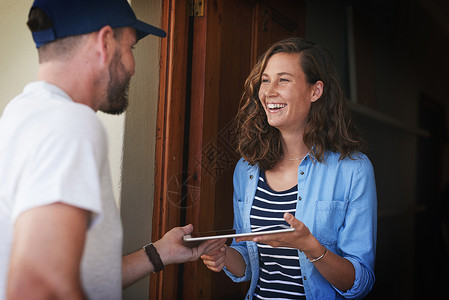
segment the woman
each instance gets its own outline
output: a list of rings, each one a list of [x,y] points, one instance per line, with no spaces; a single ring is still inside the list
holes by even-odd
[[[360,152],[362,144],[357,132],[352,124],[335,69],[329,55],[322,47],[298,38],[291,38],[277,43],[270,47],[254,67],[245,84],[245,90],[237,117],[238,127],[238,149],[242,157],[234,171],[234,228],[252,228],[253,232],[266,226],[284,224],[295,228],[293,232],[264,235],[235,239],[230,247],[224,246],[219,251],[201,256],[208,269],[218,272],[224,269],[228,276],[236,282],[252,280],[246,299],[353,299],[362,298],[368,294],[374,283],[374,269],[376,238],[377,201],[373,168],[368,158]]]

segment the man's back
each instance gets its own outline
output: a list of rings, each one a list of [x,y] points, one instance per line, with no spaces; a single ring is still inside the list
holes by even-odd
[[[91,216],[81,267],[82,283],[88,297],[94,299],[119,299],[121,292],[121,259],[122,231],[120,219],[113,199],[107,155],[107,140],[103,126],[92,109],[84,105],[73,102],[61,89],[43,82],[36,82],[27,86],[22,94],[14,99],[7,107],[0,121],[0,224],[1,228],[0,263],[0,290],[4,292],[13,233],[15,221],[25,212],[36,207],[58,202],[89,211]]]

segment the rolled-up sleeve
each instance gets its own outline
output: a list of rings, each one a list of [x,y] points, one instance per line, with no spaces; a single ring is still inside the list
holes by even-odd
[[[337,247],[343,257],[347,259],[353,264],[355,271],[355,280],[352,288],[344,292],[336,289],[341,295],[348,299],[360,299],[366,296],[373,287],[375,279],[374,271],[377,227],[377,200],[375,180],[373,167],[367,157],[358,160],[358,167],[353,171],[351,182],[351,192],[348,200],[349,204],[347,210],[345,223],[339,233],[337,241]]]

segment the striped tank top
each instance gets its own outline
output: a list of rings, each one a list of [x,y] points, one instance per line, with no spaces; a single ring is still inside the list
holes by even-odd
[[[305,295],[302,278],[297,249],[282,247],[278,247],[274,248],[268,245],[257,243],[259,254],[259,277],[257,286],[255,290],[253,299],[305,299]],[[297,185],[288,190],[279,192],[271,189],[266,182],[265,177],[265,173],[261,171],[255,196],[250,215],[250,220],[252,231],[256,230],[260,227],[276,225],[290,226],[282,217],[285,212],[295,213],[298,192]]]

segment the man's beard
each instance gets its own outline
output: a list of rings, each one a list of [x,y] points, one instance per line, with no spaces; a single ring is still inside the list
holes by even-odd
[[[123,113],[126,109],[128,105],[128,94],[130,79],[131,77],[128,72],[126,72],[125,68],[121,61],[121,56],[118,51],[114,53],[114,57],[109,67],[109,80],[106,92],[107,101],[100,108],[100,110],[108,114],[117,115]],[[121,80],[119,72],[126,78],[122,79]]]

